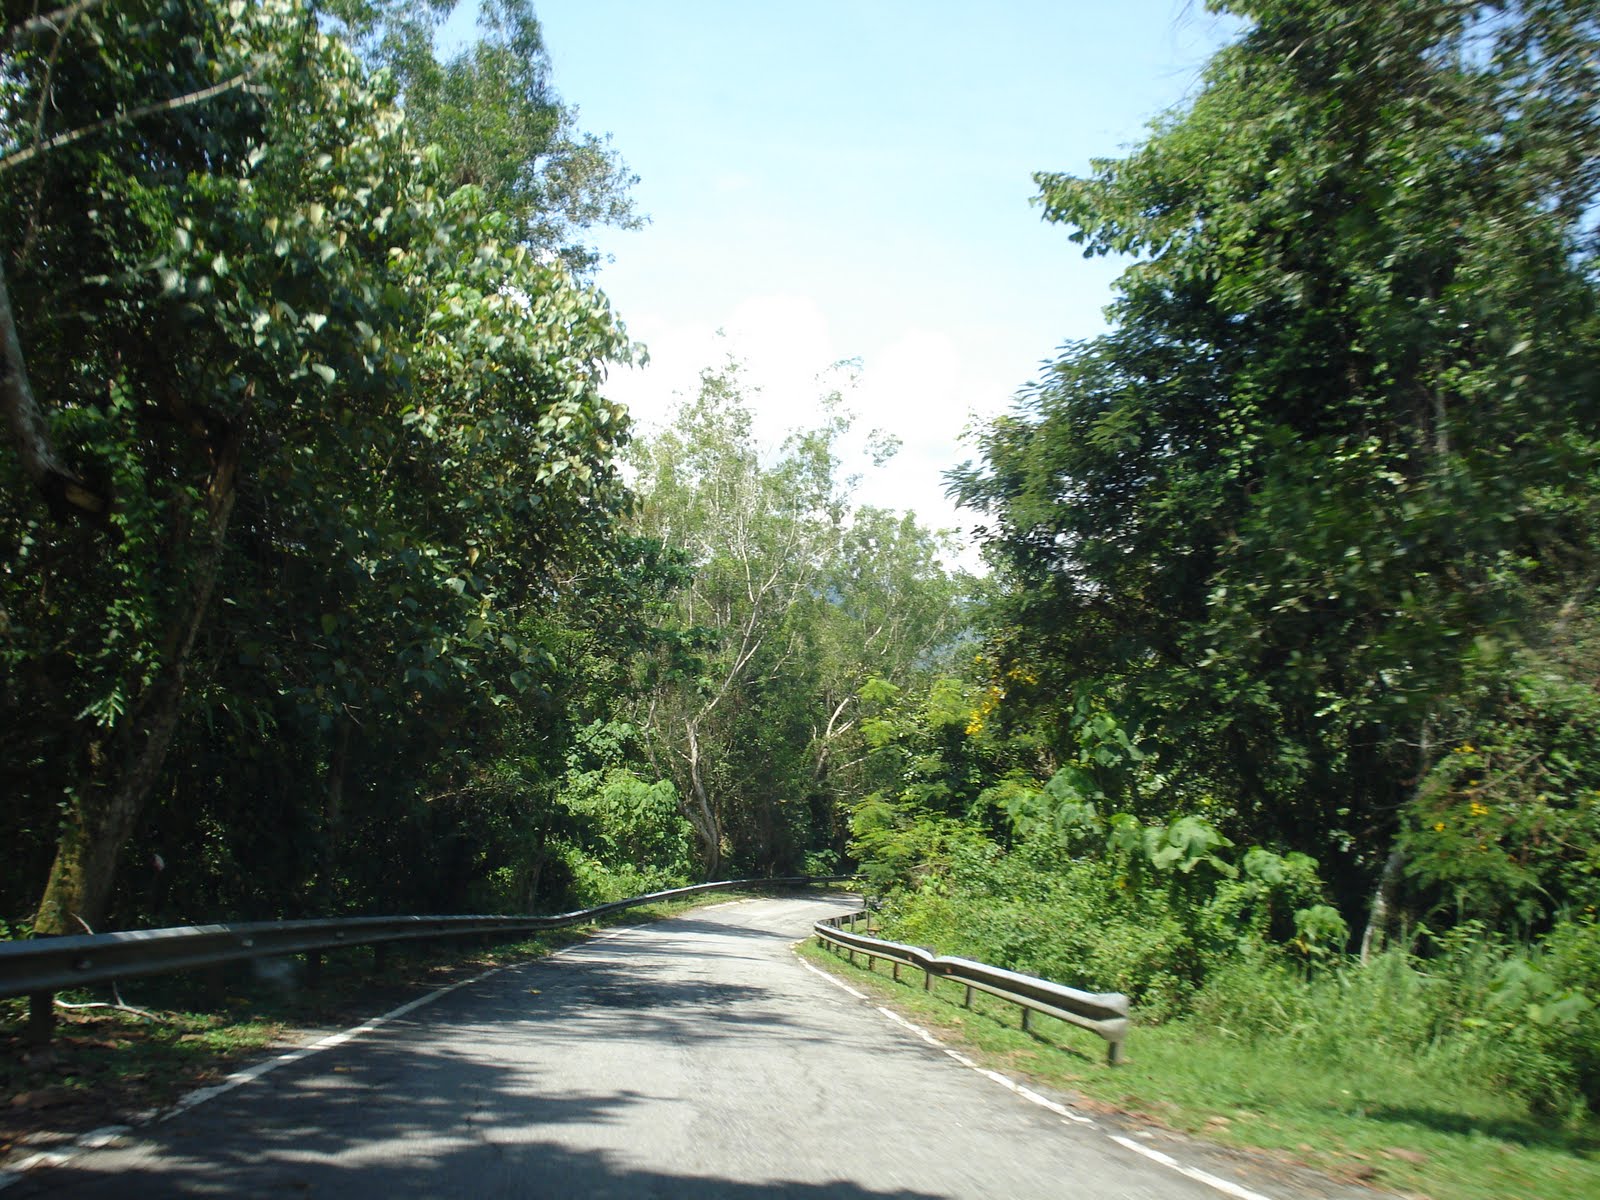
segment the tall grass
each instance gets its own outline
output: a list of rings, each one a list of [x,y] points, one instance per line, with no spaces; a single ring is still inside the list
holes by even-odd
[[[1461,1087],[1490,1087],[1515,1098],[1539,1120],[1582,1121],[1586,1107],[1600,1108],[1600,1013],[1590,998],[1600,995],[1600,927],[1591,920],[1562,924],[1542,945],[1512,943],[1471,922],[1438,935],[1420,933],[1407,948],[1393,948],[1365,962],[1337,954],[1309,957],[1269,935],[1271,914],[1234,921],[1228,912],[1165,888],[1127,888],[1090,862],[1042,876],[1013,861],[971,861],[896,894],[885,910],[887,936],[1095,990],[1121,990],[1132,996],[1141,1023],[1179,1023],[1197,1036],[1249,1045],[1273,1057],[1313,1064],[1369,1063],[1374,1071],[1399,1059],[1446,1094]]]

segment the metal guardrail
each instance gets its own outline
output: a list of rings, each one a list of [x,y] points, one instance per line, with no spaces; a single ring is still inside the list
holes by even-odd
[[[851,876],[770,878],[713,882],[653,893],[563,914],[507,916],[469,915],[363,917],[218,924],[0,942],[0,997],[29,996],[46,998],[55,991],[148,975],[176,972],[248,959],[325,951],[342,947],[457,936],[516,933],[572,927],[633,907],[727,890],[844,882]]]
[[[1108,1063],[1116,1065],[1123,1061],[1125,1043],[1130,1027],[1130,1007],[1128,997],[1119,993],[1089,993],[1054,982],[959,957],[938,956],[930,949],[871,937],[852,931],[856,921],[869,915],[864,910],[818,921],[813,926],[819,943],[847,952],[852,962],[856,953],[867,955],[869,968],[877,958],[890,962],[897,981],[903,965],[924,971],[924,988],[931,990],[935,977],[949,978],[966,985],[965,1005],[970,1007],[974,991],[982,991],[1020,1006],[1023,1029],[1028,1029],[1030,1012],[1042,1013],[1094,1032],[1108,1042]]]

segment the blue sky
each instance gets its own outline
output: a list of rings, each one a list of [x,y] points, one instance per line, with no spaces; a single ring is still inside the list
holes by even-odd
[[[857,460],[863,501],[917,511],[927,525],[952,528],[970,522],[944,502],[942,472],[973,453],[958,440],[971,419],[1000,412],[1062,342],[1097,334],[1117,264],[1083,259],[1063,228],[1045,225],[1030,202],[1036,170],[1084,172],[1093,157],[1115,156],[1141,138],[1148,121],[1194,92],[1202,65],[1230,28],[1190,0],[1126,0],[1120,3],[1018,0],[780,4],[757,0],[536,0],[560,95],[580,109],[583,128],[606,134],[641,179],[634,195],[651,224],[637,232],[602,231],[596,239],[612,259],[599,278],[633,335],[650,347],[651,366],[615,376],[610,389],[647,425],[664,417],[676,393],[693,389],[699,371],[731,352],[747,362],[763,440],[774,445],[812,412],[821,374],[837,359],[861,360],[851,398],[861,434],[878,427],[902,439],[903,451],[881,470]]]

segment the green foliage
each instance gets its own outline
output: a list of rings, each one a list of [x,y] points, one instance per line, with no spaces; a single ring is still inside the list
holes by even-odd
[[[987,551],[1004,587],[989,613],[981,728],[1017,757],[987,775],[984,796],[1010,818],[985,855],[937,850],[915,827],[963,814],[879,797],[860,848],[893,895],[899,931],[1065,979],[1128,989],[1156,1019],[1180,1014],[1306,1044],[1322,1057],[1390,1052],[1436,1056],[1555,1112],[1595,1091],[1589,930],[1597,900],[1594,656],[1600,336],[1594,215],[1600,192],[1600,123],[1593,112],[1600,29],[1591,4],[1241,0],[1216,6],[1244,20],[1242,36],[1213,59],[1194,103],[1157,121],[1144,145],[1081,176],[1038,175],[1043,211],[1091,254],[1131,254],[1106,335],[1068,347],[1039,386],[985,433],[981,462],[952,473],[956,496],[987,516]],[[1371,933],[1402,923],[1428,954],[1393,951],[1361,967],[1343,954],[1382,877]],[[885,723],[872,729],[877,753],[914,735]],[[907,754],[904,795],[930,759]]]
[[[1540,927],[1565,910],[1593,915],[1600,903],[1600,767],[1592,753],[1600,727],[1600,696],[1592,685],[1596,628],[1592,615],[1582,614],[1561,641],[1538,652],[1526,648],[1476,664],[1468,677],[1474,706],[1458,719],[1465,734],[1440,757],[1411,807],[1403,841],[1416,891],[1435,900],[1435,913],[1481,918],[1525,930]]]
[[[933,670],[963,628],[965,580],[940,565],[941,544],[909,516],[853,506],[851,481],[840,478],[837,449],[852,420],[845,407],[848,378],[821,399],[819,424],[792,432],[777,453],[765,453],[755,439],[746,388],[736,363],[703,373],[699,395],[682,404],[665,431],[633,448],[639,498],[636,532],[673,549],[690,569],[675,613],[685,655],[658,654],[646,673],[636,712],[652,772],[671,779],[698,839],[702,870],[784,874],[798,871],[807,853],[843,852],[842,801],[872,791],[871,751],[882,733],[885,714],[863,707],[856,694],[871,677],[888,696]],[[949,723],[964,724],[971,708],[954,696]]]
[[[1536,1112],[1565,1115],[1582,1102],[1600,1104],[1586,1022],[1592,1022],[1594,975],[1584,977],[1559,955],[1516,948],[1494,938],[1480,925],[1465,925],[1440,939],[1427,959],[1391,950],[1365,966],[1348,960],[1307,980],[1256,958],[1222,966],[1193,1001],[1193,1020],[1254,1044],[1273,1043],[1318,1058],[1399,1054],[1417,1059],[1439,1073],[1463,1079],[1483,1079],[1519,1097]],[[1560,941],[1572,947],[1593,940],[1593,925],[1564,928]]]
[[[892,773],[855,812],[856,850],[870,879],[887,890],[891,935],[1093,988],[1125,989],[1148,1021],[1181,1018],[1323,1061],[1401,1054],[1432,1060],[1438,1078],[1489,1079],[1535,1111],[1564,1114],[1596,1092],[1593,937],[1596,827],[1594,613],[1600,430],[1594,214],[1600,195],[1600,125],[1593,113],[1600,30],[1591,4],[1242,0],[1217,6],[1245,19],[1243,35],[1213,60],[1193,104],[1160,120],[1143,146],[1080,177],[1039,175],[1043,209],[1091,254],[1131,254],[1107,335],[1068,347],[1040,385],[985,433],[982,462],[952,473],[956,496],[987,516],[987,551],[1003,587],[988,613],[980,683],[944,685],[921,711],[882,691],[866,728],[874,759]],[[1398,909],[1413,942],[1360,964],[1344,954],[1382,875],[1381,911]]]
[[[1335,908],[1316,902],[1322,888],[1310,861],[1253,849],[1242,856],[1236,877],[1220,877],[1207,897],[1134,882],[1107,858],[1063,859],[1051,848],[1026,843],[1008,854],[973,830],[922,830],[918,847],[924,855],[912,883],[890,894],[884,913],[886,935],[1093,990],[1121,990],[1132,996],[1140,1023],[1174,1021],[1312,1061],[1405,1055],[1439,1078],[1489,1080],[1539,1113],[1571,1114],[1586,1101],[1600,1107],[1595,1055],[1600,937],[1593,922],[1563,924],[1544,946],[1531,950],[1498,939],[1480,924],[1463,924],[1432,942],[1425,958],[1390,950],[1365,966],[1341,953],[1349,932]]]
[[[581,821],[580,839],[595,860],[617,867],[636,867],[649,870],[661,878],[686,881],[693,869],[692,829],[680,813],[673,784],[663,780],[650,785],[623,767],[602,772],[586,773],[570,778],[562,795],[562,804]]]
[[[58,452],[109,505],[101,523],[58,524],[8,455],[0,459],[0,610],[6,614],[3,758],[27,865],[7,886],[36,890],[63,817],[53,907],[97,915],[117,854],[152,796],[159,811],[123,854],[137,881],[128,901],[157,912],[199,901],[249,915],[371,903],[459,906],[491,875],[505,904],[528,905],[545,887],[543,843],[568,723],[581,723],[597,630],[651,625],[649,548],[606,540],[627,503],[615,459],[628,434],[625,413],[599,393],[606,365],[632,353],[603,296],[519,241],[523,232],[483,186],[458,186],[438,152],[420,149],[385,77],[375,78],[299,4],[155,0],[90,8],[34,46],[8,43],[0,145],[21,148],[1,161],[4,246],[24,350]],[[98,120],[157,105],[132,124]]]
[[[1075,790],[1097,804],[1096,788],[1139,816],[1202,810],[1227,837],[1294,848],[1323,860],[1347,916],[1366,900],[1440,728],[1476,686],[1480,639],[1537,645],[1566,599],[1593,591],[1597,340],[1593,224],[1600,131],[1592,102],[1599,30],[1590,7],[1568,3],[1470,4],[1244,0],[1219,6],[1248,23],[1239,41],[1214,57],[1193,104],[1158,121],[1144,145],[1081,176],[1039,175],[1043,209],[1091,254],[1131,253],[1107,335],[1068,348],[1036,390],[985,434],[982,462],[952,476],[960,499],[988,514],[989,554],[1008,585],[992,634],[999,672],[1028,671],[1038,684],[1011,692],[1012,724],[1037,720],[1057,753],[1093,777]],[[1086,704],[1133,732],[1146,760],[1112,778],[1072,744]],[[1526,879],[1511,889],[1524,908],[1532,896]]]
[[[494,208],[508,217],[516,241],[558,254],[577,270],[594,266],[598,254],[580,239],[597,223],[635,229],[643,224],[626,192],[636,181],[603,138],[578,130],[576,109],[563,103],[551,84],[548,54],[532,4],[525,0],[487,0],[477,6],[477,38],[448,59],[440,59],[434,42],[439,25],[460,7],[457,0],[331,0],[324,7],[369,65],[386,70],[403,100],[407,122],[418,141],[430,146],[451,183],[483,188]]]

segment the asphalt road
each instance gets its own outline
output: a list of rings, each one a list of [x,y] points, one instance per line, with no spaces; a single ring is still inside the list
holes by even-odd
[[[41,1196],[116,1200],[170,1196],[371,1198],[426,1197],[690,1197],[707,1200],[789,1197],[1049,1197],[1053,1200],[1217,1200],[1221,1193],[1138,1156],[1095,1129],[1076,1126],[964,1068],[801,965],[789,949],[816,917],[844,910],[841,901],[812,897],[735,902],[603,936],[544,960],[502,971],[350,1041],[296,1062],[107,1147],[29,1174],[4,1200]]]

